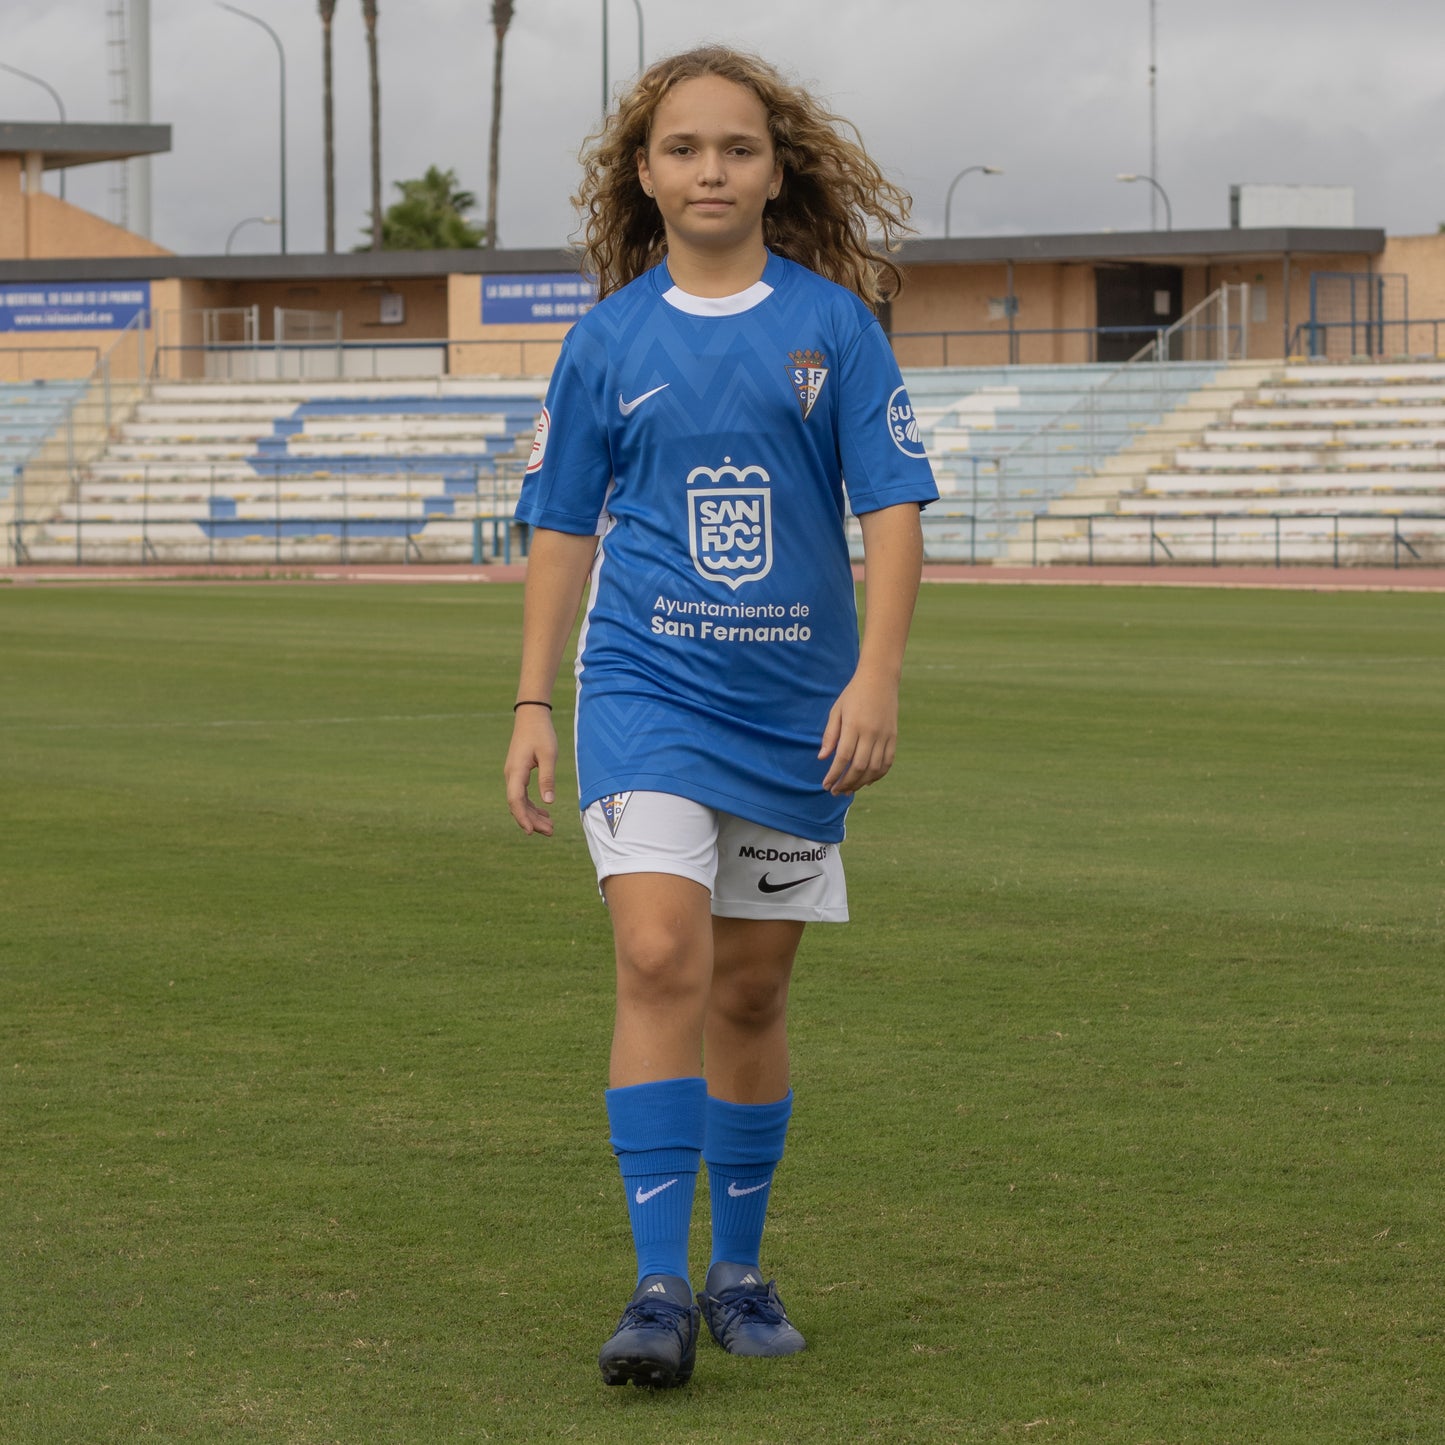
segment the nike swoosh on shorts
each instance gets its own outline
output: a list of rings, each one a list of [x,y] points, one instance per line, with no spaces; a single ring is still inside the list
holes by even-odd
[[[781,883],[771,883],[766,872],[758,883],[758,890],[765,894],[774,894],[794,888],[822,876],[821,874],[808,875],[801,878]]]

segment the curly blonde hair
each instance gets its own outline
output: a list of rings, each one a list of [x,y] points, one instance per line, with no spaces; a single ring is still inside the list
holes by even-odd
[[[849,289],[875,308],[901,288],[902,272],[886,253],[896,251],[908,227],[911,196],[889,181],[866,153],[855,128],[756,56],[719,46],[706,46],[654,63],[582,148],[583,179],[573,202],[583,217],[583,264],[598,277],[599,298],[609,295],[658,263],[666,252],[665,230],[656,204],[641,190],[636,157],[648,147],[654,116],[661,101],[678,82],[705,76],[719,76],[752,90],[762,103],[783,181],[780,195],[768,203],[763,216],[764,241],[770,249]],[[881,254],[869,241],[870,224],[884,245]]]

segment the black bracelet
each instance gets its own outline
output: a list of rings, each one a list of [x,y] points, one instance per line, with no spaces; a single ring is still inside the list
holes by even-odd
[[[551,702],[538,700],[521,700],[513,704],[513,709],[514,713],[522,706],[541,706],[545,708],[550,712],[553,710]]]

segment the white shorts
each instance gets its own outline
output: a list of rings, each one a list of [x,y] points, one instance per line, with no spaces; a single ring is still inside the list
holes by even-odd
[[[752,919],[784,919],[808,922],[847,922],[848,916],[846,886],[838,845],[802,839],[668,793],[632,790],[591,803],[583,812],[583,827],[600,886],[607,877],[625,873],[664,873],[692,879],[710,891],[713,915]]]

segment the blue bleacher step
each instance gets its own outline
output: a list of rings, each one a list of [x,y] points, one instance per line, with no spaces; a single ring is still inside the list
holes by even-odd
[[[213,519],[225,519],[234,518],[237,513],[237,503],[234,499],[222,497],[212,497],[209,502],[209,516]]]

